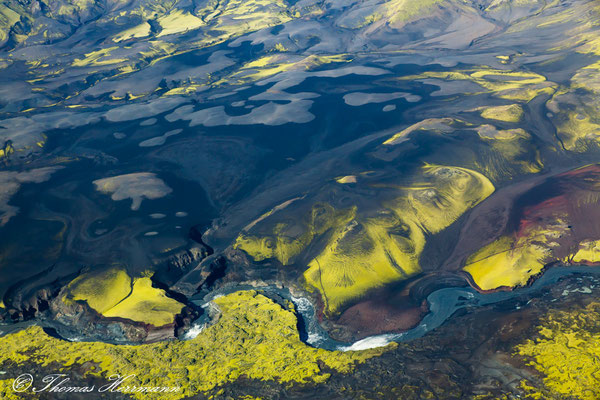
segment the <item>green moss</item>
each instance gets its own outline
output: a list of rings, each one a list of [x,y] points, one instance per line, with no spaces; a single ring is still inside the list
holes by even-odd
[[[458,121],[451,118],[431,118],[419,122],[410,126],[395,134],[390,138],[383,142],[384,145],[395,145],[404,141],[407,140],[408,135],[418,131],[429,131],[442,133],[452,131],[454,126]]]
[[[176,341],[134,346],[122,346],[96,342],[67,342],[49,336],[36,326],[0,338],[0,364],[11,362],[22,364],[35,360],[36,364],[44,366],[56,363],[64,368],[86,362],[87,374],[106,377],[115,374],[123,376],[136,375],[125,383],[131,386],[181,386],[181,392],[168,394],[146,393],[132,393],[133,397],[143,399],[178,399],[209,391],[220,385],[234,381],[243,375],[250,379],[274,380],[283,384],[291,383],[326,382],[330,375],[329,370],[345,373],[352,371],[354,364],[379,355],[391,347],[355,352],[332,352],[308,346],[300,341],[297,329],[297,318],[295,314],[254,291],[241,291],[214,300],[222,314],[215,324],[206,328],[194,339],[187,341]],[[89,363],[95,363],[97,368],[93,370]]]
[[[389,0],[374,9],[375,10],[359,19],[352,19],[349,23],[341,24],[345,27],[357,29],[373,24],[379,21],[384,21],[397,27],[403,25],[409,21],[418,19],[422,17],[428,16],[432,8],[437,4],[442,3],[442,0]]]
[[[530,243],[514,243],[509,237],[503,237],[482,248],[468,259],[464,270],[470,274],[478,287],[484,290],[490,290],[502,287],[512,287],[526,284],[530,277],[540,273],[545,264],[544,260],[549,256],[548,248]]]
[[[334,314],[350,302],[360,298],[369,290],[410,277],[421,271],[419,259],[428,235],[437,233],[449,226],[466,211],[493,193],[495,187],[486,177],[474,171],[462,168],[432,165],[422,167],[422,175],[413,186],[403,188],[404,195],[388,202],[375,216],[366,218],[359,215],[347,223],[335,229],[323,251],[311,261],[304,275],[309,290],[318,290],[325,303],[327,313]]]
[[[20,21],[21,16],[16,12],[10,8],[6,5],[3,5],[0,9],[0,44],[8,39],[10,30],[18,21]]]
[[[106,312],[128,296],[131,291],[131,279],[125,270],[120,268],[113,268],[97,272],[89,272],[81,275],[69,283],[66,289],[67,294],[65,300],[86,301],[89,306],[100,313]]]
[[[252,257],[254,261],[262,261],[268,259],[274,258],[280,261],[283,265],[287,265],[310,243],[311,235],[307,232],[297,238],[285,235],[287,226],[283,224],[278,224],[275,228],[272,235],[263,236],[249,235],[243,233],[239,235],[233,247],[242,250]]]
[[[288,49],[281,43],[276,43],[274,48],[273,51],[284,52],[288,51]]]
[[[580,108],[577,112],[571,111],[561,112],[555,119],[556,123],[557,133],[561,139],[564,146],[567,150],[579,152],[583,152],[589,149],[589,143],[598,143],[600,140],[600,121],[597,116],[595,109],[588,107]]]
[[[151,32],[151,27],[148,22],[144,22],[131,28],[125,30],[119,33],[113,37],[113,42],[118,42],[135,38],[141,38],[149,36]]]
[[[111,52],[119,48],[115,46],[113,47],[105,48],[85,54],[83,58],[74,60],[71,66],[78,67],[97,66],[121,63],[127,61],[126,59],[122,58],[111,58]]]
[[[427,183],[409,191],[407,198],[415,218],[424,229],[425,233],[437,233],[449,226],[466,211],[486,198],[494,192],[494,186],[487,177],[475,171],[460,167],[433,165],[426,165],[423,169],[424,177]],[[396,209],[399,216],[406,212],[402,206]]]
[[[157,19],[163,29],[158,36],[162,36],[181,33],[196,29],[202,26],[206,25],[201,19],[182,10],[175,10],[166,15],[163,16]]]
[[[596,263],[600,262],[600,240],[590,240],[579,243],[578,248],[575,253],[572,257],[571,261],[574,263]]]
[[[418,272],[418,266],[414,253],[410,251],[403,245],[406,240],[391,233],[398,226],[403,224],[393,213],[388,213],[387,217],[360,219],[351,222],[335,231],[324,250],[309,263],[309,267],[304,276],[310,290],[318,290],[325,303],[327,313],[333,314],[350,301],[359,298],[369,290],[400,280]]]
[[[425,246],[426,236],[439,232],[449,226],[466,211],[490,195],[495,190],[493,185],[483,174],[463,168],[432,165],[426,165],[420,171],[412,184],[401,188],[394,185],[386,189],[398,194],[374,210],[359,212],[358,205],[339,210],[326,203],[316,203],[300,218],[293,219],[270,211],[248,226],[237,238],[234,247],[244,251],[256,261],[277,259],[284,265],[290,265],[307,256],[311,257],[303,277],[306,289],[312,292],[318,292],[325,304],[325,313],[331,315],[340,311],[343,307],[365,295],[368,291],[412,276],[420,272],[419,258]],[[313,253],[307,255],[307,249],[311,249]]]
[[[341,177],[335,179],[337,183],[344,184],[350,184],[355,183],[357,182],[357,178],[356,175],[349,175]]]
[[[476,128],[477,133],[483,142],[487,144],[492,152],[493,157],[483,157],[476,164],[481,172],[492,180],[502,180],[507,177],[523,174],[537,173],[541,171],[544,165],[541,159],[537,146],[533,143],[532,136],[527,132],[521,128],[500,130],[491,125],[483,125]]]
[[[288,207],[289,202],[265,214],[247,227],[237,238],[234,247],[244,251],[255,261],[277,259],[284,265],[291,265],[309,256],[308,267],[302,276],[306,290],[319,293],[325,305],[325,313],[332,315],[341,311],[343,307],[365,295],[368,291],[405,279],[420,272],[419,258],[425,246],[426,237],[447,228],[466,211],[490,195],[495,190],[493,185],[483,174],[464,168],[434,165],[427,165],[421,168],[411,183],[402,187],[381,185],[377,187],[393,194],[375,209],[360,211],[358,204],[345,209],[338,210],[326,203],[307,204],[300,202],[293,205],[307,209],[296,211],[301,218],[288,218],[289,213],[275,213],[284,206]],[[358,181],[355,176],[348,181],[344,177],[336,182],[354,182],[358,185],[373,185],[366,181]],[[429,121],[435,126],[443,122]]]
[[[0,380],[0,397],[4,400],[21,400],[24,398],[13,389],[14,378],[12,379],[6,379]]]
[[[13,154],[15,150],[14,149],[10,142],[7,142],[4,146],[4,147],[0,149],[0,159],[3,158],[7,158],[12,154]]]
[[[283,72],[294,70],[311,70],[330,63],[344,63],[349,62],[353,59],[345,54],[337,54],[325,56],[313,55],[302,57],[292,54],[280,53],[272,54],[264,56],[245,64],[237,71],[231,75],[216,82],[215,85],[230,84],[245,84],[268,78]],[[278,43],[276,49],[281,52],[287,50]]]
[[[132,290],[130,295],[108,310],[103,313],[106,317],[118,317],[160,326],[172,323],[176,315],[180,313],[184,305],[177,301],[166,296],[164,291],[153,287],[149,277],[135,279]]]
[[[317,203],[311,208],[310,212],[301,222],[284,220],[276,223],[272,228],[261,229],[260,222],[255,234],[240,233],[233,247],[244,251],[256,261],[262,261],[266,259],[277,259],[284,265],[291,264],[294,260],[311,242],[314,238],[334,227],[342,227],[355,216],[355,209],[335,210],[331,205],[324,203]],[[270,211],[267,216],[273,215]]]
[[[536,0],[492,0],[488,7],[484,10],[488,12],[501,11],[505,11],[509,10],[513,8],[522,7],[535,7],[537,6],[545,8],[551,5],[552,1],[540,2]]]
[[[600,368],[600,332],[598,328],[598,322],[600,318],[600,303],[591,303],[587,307],[566,311],[558,311],[552,312],[545,317],[538,329],[537,338],[528,340],[516,347],[516,353],[526,359],[528,364],[544,375],[543,384],[556,396],[562,398],[571,398],[583,400],[595,400],[600,398],[600,377],[597,372]],[[539,390],[533,390],[530,385],[526,385],[527,392],[541,394]],[[549,398],[546,396],[536,398]]]
[[[513,104],[509,105],[488,107],[483,108],[480,112],[483,118],[496,120],[508,122],[519,122],[523,115],[523,110],[521,106],[517,104]]]
[[[447,80],[465,80],[473,82],[479,85],[483,88],[482,92],[492,93],[495,97],[511,100],[529,101],[543,93],[548,94],[552,94],[556,85],[547,81],[545,77],[539,74],[533,72],[500,70],[483,66],[479,68],[451,71],[429,71],[419,75],[407,76],[399,79],[406,80],[429,79],[433,78]]]
[[[92,308],[106,317],[117,317],[158,326],[166,325],[173,322],[176,315],[181,312],[184,305],[166,296],[164,291],[153,287],[150,278],[146,277],[136,278],[132,280],[125,270],[120,268],[113,268],[99,272],[92,272],[80,275],[67,286],[63,299],[66,303],[73,301],[85,301]]]

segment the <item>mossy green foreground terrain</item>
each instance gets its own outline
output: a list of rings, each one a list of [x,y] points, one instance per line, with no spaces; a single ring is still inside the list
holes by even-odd
[[[389,184],[391,190],[401,196],[384,201],[380,210],[361,211],[356,205],[339,211],[329,204],[318,203],[312,206],[310,214],[301,219],[306,222],[304,226],[287,222],[277,223],[269,235],[243,234],[236,241],[235,248],[246,251],[256,262],[275,257],[285,266],[302,254],[312,243],[325,240],[325,249],[311,261],[303,276],[310,291],[318,291],[324,300],[327,313],[334,314],[350,301],[360,298],[369,290],[406,279],[421,271],[418,259],[425,245],[426,235],[439,232],[451,224],[465,212],[493,193],[495,186],[486,178],[477,172],[455,167],[429,165],[421,168],[419,180],[405,187]],[[255,225],[254,231],[261,232],[261,221]],[[267,229],[271,220],[266,217]]]
[[[296,310],[278,304],[256,291],[240,291],[215,299],[220,314],[215,324],[206,328],[194,339],[133,346],[114,345],[98,342],[69,342],[49,336],[39,325],[0,337],[0,369],[10,372],[6,379],[0,380],[0,393],[3,399],[36,399],[44,393],[14,392],[12,373],[65,373],[72,381],[61,386],[92,385],[105,396],[125,395],[131,398],[176,399],[192,397],[240,399],[273,397],[279,387],[289,388],[291,393],[306,391],[313,398],[335,398],[345,396],[373,399],[385,398],[418,399],[424,398],[485,400],[522,398],[559,400],[572,398],[590,400],[598,398],[597,355],[600,337],[596,323],[600,317],[600,304],[589,299],[589,293],[576,289],[566,309],[553,308],[552,298],[573,289],[573,284],[559,284],[528,310],[516,310],[508,315],[489,309],[463,316],[434,332],[427,338],[365,351],[335,352],[309,347],[298,339]],[[592,295],[599,293],[598,279],[584,282],[584,288],[593,287]],[[492,386],[487,382],[501,372],[509,379]],[[130,377],[117,385],[109,377],[116,374]],[[481,375],[473,378],[470,371],[483,366]],[[378,383],[377,390],[365,387],[374,380]],[[61,393],[59,398],[68,398],[75,394]],[[480,354],[476,357],[471,356],[475,348]],[[438,367],[441,363],[448,364],[443,370]]]
[[[66,373],[74,384],[102,386],[114,375],[129,376],[124,387],[180,387],[174,393],[96,393],[96,398],[341,399],[507,399],[590,400],[600,398],[598,331],[600,278],[600,0],[0,0],[0,323],[0,398],[19,398],[10,381],[20,374]],[[22,394],[25,399],[39,397],[30,391]]]
[[[220,311],[217,322],[203,330],[196,338],[186,341],[174,341],[143,345],[114,345],[98,342],[69,342],[51,337],[38,326],[33,326],[16,333],[0,337],[0,369],[11,370],[34,362],[40,366],[66,371],[77,366],[83,371],[83,376],[92,375],[107,378],[116,374],[123,376],[135,375],[121,386],[123,392],[131,394],[134,398],[179,399],[206,392],[242,377],[259,380],[271,380],[286,385],[292,383],[324,383],[330,376],[331,372],[350,373],[355,365],[395,347],[352,352],[330,351],[313,348],[301,342],[297,328],[297,317],[293,309],[287,309],[255,291],[242,291],[213,300]],[[134,387],[181,387],[175,393],[135,391]],[[12,394],[12,386],[3,387],[3,398]]]
[[[592,400],[600,398],[600,390],[598,372],[600,368],[600,361],[598,357],[600,353],[600,330],[598,324],[600,317],[600,303],[594,302],[585,307],[569,311],[558,311],[549,313],[542,321],[536,339],[532,339],[516,347],[516,353],[528,360],[528,364],[543,374],[545,386],[549,388],[553,394],[566,398],[575,398],[585,400]],[[529,397],[542,399],[546,397],[544,393],[537,392],[533,388],[524,383],[524,388],[530,390]]]
[[[94,310],[106,317],[116,317],[158,326],[174,323],[174,318],[182,309],[184,305],[173,299],[167,297],[163,290],[152,287],[152,280],[148,277],[140,277],[132,279],[125,270],[118,268],[114,268],[94,273],[90,272],[82,274],[68,284],[62,299],[67,305],[75,301],[84,301]]]

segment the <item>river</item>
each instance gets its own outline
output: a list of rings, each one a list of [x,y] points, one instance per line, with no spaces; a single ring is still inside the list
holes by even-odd
[[[352,343],[345,343],[331,338],[318,322],[314,306],[308,298],[294,297],[289,290],[270,286],[256,288],[248,285],[240,285],[214,291],[203,299],[191,299],[196,304],[203,307],[207,307],[209,301],[217,297],[241,290],[259,290],[268,296],[273,295],[285,298],[293,302],[298,312],[301,340],[309,345],[329,350],[353,351],[384,346],[394,341],[399,342],[409,341],[423,336],[442,325],[459,310],[465,308],[473,309],[489,305],[503,303],[512,300],[511,307],[516,308],[524,307],[527,303],[544,289],[556,283],[563,278],[581,275],[588,275],[600,276],[600,268],[585,266],[556,266],[548,269],[536,280],[529,286],[520,288],[510,291],[502,291],[491,293],[481,293],[470,287],[459,288],[453,287],[439,289],[431,293],[427,298],[429,306],[429,311],[418,326],[401,333],[394,333],[371,336]],[[196,334],[202,331],[200,327],[208,323],[208,313],[196,321],[192,330]],[[586,286],[570,291],[591,292],[592,288]],[[192,338],[196,335],[190,334],[187,339]],[[565,291],[562,295],[568,295],[569,291]]]

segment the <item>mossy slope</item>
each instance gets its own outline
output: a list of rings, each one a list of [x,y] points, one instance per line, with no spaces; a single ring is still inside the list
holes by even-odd
[[[600,363],[598,356],[600,352],[600,331],[597,324],[600,319],[600,303],[594,302],[583,308],[570,311],[555,311],[546,316],[539,327],[538,332],[538,338],[530,339],[516,347],[516,354],[524,357],[530,365],[544,375],[544,385],[560,398],[571,398],[583,400],[594,400],[600,398],[600,378],[598,374]]]
[[[464,270],[470,274],[478,287],[484,290],[489,290],[505,287],[513,287],[527,284],[530,279],[540,273],[544,267],[556,262],[564,264],[594,264],[599,262],[598,247],[600,232],[596,223],[600,201],[600,167],[596,164],[575,169],[547,179],[523,195],[515,204],[524,203],[512,210],[514,225],[507,226],[503,236],[481,248],[467,259]]]
[[[147,277],[134,279],[131,294],[113,307],[102,314],[108,317],[119,317],[147,323],[156,326],[160,326],[173,323],[175,316],[180,313],[184,305],[174,299],[167,297],[163,290],[152,287],[152,281]]]
[[[521,106],[517,104],[512,104],[510,105],[500,106],[486,107],[482,109],[480,113],[483,118],[497,120],[507,122],[519,122],[523,115],[523,110]]]
[[[120,268],[111,268],[98,273],[90,272],[80,275],[68,284],[66,290],[68,294],[65,300],[86,301],[88,305],[99,313],[103,313],[109,310],[128,296],[131,292],[131,279],[125,270]]]
[[[99,272],[89,272],[81,275],[68,284],[63,295],[63,302],[68,303],[74,301],[85,301],[93,309],[106,317],[119,317],[156,326],[161,326],[173,323],[176,315],[182,311],[183,304],[166,296],[165,292],[161,289],[152,287],[152,280],[148,277],[140,277],[132,279],[123,268],[112,268]]]
[[[88,363],[87,374],[106,377],[115,374],[125,375],[136,374],[125,383],[130,386],[181,386],[179,393],[133,393],[134,398],[167,399],[178,399],[209,391],[217,386],[234,381],[243,375],[251,379],[278,381],[283,384],[290,383],[325,382],[330,376],[329,370],[344,373],[350,372],[354,364],[381,354],[386,348],[354,352],[333,352],[310,347],[300,341],[295,314],[254,291],[241,291],[214,300],[222,314],[215,324],[206,328],[194,339],[187,341],[175,341],[133,346],[129,345],[114,345],[96,342],[67,342],[49,336],[39,327],[35,326],[0,338],[0,363],[3,367],[26,364],[34,359],[39,366],[58,365],[67,370],[74,364]],[[92,369],[89,363],[97,364],[97,368]]]
[[[358,299],[370,290],[407,278],[421,271],[419,257],[425,246],[426,237],[441,231],[450,225],[465,212],[490,195],[494,190],[493,184],[482,174],[464,168],[434,165],[418,167],[406,186],[388,182],[375,184],[386,196],[366,206],[360,198],[356,198],[354,203],[348,202],[345,208],[337,209],[332,204],[321,202],[300,201],[288,206],[301,208],[277,213],[269,212],[237,237],[234,247],[244,251],[257,262],[276,258],[283,265],[301,264],[308,266],[303,275],[304,283],[308,290],[319,293],[325,304],[325,312],[330,315],[338,312],[349,303]],[[357,181],[356,185],[363,187],[374,185]],[[290,212],[300,216],[294,220],[288,216]]]
[[[540,273],[549,255],[549,250],[528,240],[517,241],[515,244],[509,237],[503,237],[482,248],[468,259],[464,270],[470,274],[478,287],[484,290],[490,290],[502,287],[513,287],[527,284],[530,277]]]
[[[482,67],[462,70],[444,71],[428,71],[422,74],[403,77],[399,79],[408,80],[437,79],[451,81],[469,81],[477,84],[482,88],[481,93],[490,93],[496,97],[509,100],[528,101],[543,93],[548,94],[553,94],[557,84],[547,81],[545,77],[537,73],[526,71],[514,71],[497,69],[481,66]]]
[[[432,165],[422,167],[422,181],[403,189],[404,195],[384,204],[384,208],[374,216],[365,217],[360,215],[342,228],[335,231],[324,250],[311,261],[304,277],[311,290],[318,290],[326,304],[326,311],[332,314],[351,301],[358,299],[371,289],[410,277],[421,271],[419,258],[424,248],[427,236],[441,231],[450,225],[465,212],[493,193],[495,187],[487,178],[476,172],[462,168]]]
[[[300,223],[301,227],[294,221],[284,220],[275,223],[273,227],[264,231],[259,229],[256,234],[241,233],[236,240],[234,247],[246,251],[256,262],[274,258],[284,265],[290,265],[300,253],[306,249],[313,239],[333,228],[341,228],[354,218],[356,212],[355,208],[339,210],[328,204],[319,202],[313,205],[308,214]]]

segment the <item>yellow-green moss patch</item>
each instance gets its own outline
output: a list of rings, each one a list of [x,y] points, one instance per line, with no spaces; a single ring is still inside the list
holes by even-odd
[[[432,78],[436,79],[456,81],[462,80],[474,82],[486,90],[481,92],[489,92],[500,98],[511,100],[529,101],[543,93],[548,94],[554,93],[556,84],[547,81],[545,77],[536,73],[527,71],[511,71],[495,69],[483,66],[482,67],[473,69],[449,71],[428,71],[420,75],[406,76],[398,79],[405,80],[415,80]]]
[[[502,287],[512,287],[526,284],[530,277],[539,273],[544,267],[544,260],[549,252],[547,248],[534,244],[513,245],[509,238],[503,237],[479,250],[468,259],[464,270],[470,274],[478,287],[484,290],[490,290]]]
[[[319,293],[325,305],[325,314],[332,315],[338,313],[343,307],[365,295],[368,291],[412,276],[420,272],[419,258],[425,246],[426,236],[439,232],[454,223],[463,213],[489,196],[495,189],[490,180],[476,171],[452,166],[426,165],[417,171],[415,177],[402,186],[392,183],[376,184],[378,189],[388,192],[387,198],[379,203],[377,209],[361,210],[358,203],[348,204],[348,208],[338,209],[325,202],[300,202],[294,204],[297,218],[291,218],[282,214],[268,213],[244,229],[234,243],[234,247],[247,253],[256,262],[277,258],[283,265],[292,265],[310,256],[308,266],[302,277],[307,291]],[[352,183],[356,185],[369,185],[368,180],[356,179],[353,174],[352,179],[345,177],[336,179],[338,183]]]
[[[66,300],[79,300],[86,301],[89,306],[100,313],[106,312],[128,296],[131,291],[131,279],[125,270],[120,268],[112,268],[98,272],[90,272],[83,274],[71,281],[67,287],[67,291]]]
[[[66,303],[73,301],[85,301],[90,307],[106,317],[117,317],[158,326],[166,325],[173,322],[176,315],[182,311],[183,304],[166,296],[164,290],[152,287],[152,283],[149,277],[143,277],[132,279],[123,268],[112,268],[99,272],[91,272],[83,274],[75,279],[67,286],[63,299]]]
[[[103,313],[107,317],[119,317],[150,324],[157,326],[165,325],[173,322],[175,316],[182,311],[183,304],[171,298],[167,297],[164,291],[153,287],[149,277],[135,279],[133,285],[131,294],[113,307]]]
[[[295,257],[305,250],[314,238],[335,227],[342,227],[354,217],[356,210],[352,208],[343,210],[337,210],[329,204],[318,203],[313,205],[309,214],[301,221],[284,221],[277,223],[269,230],[258,234],[249,234],[242,232],[236,240],[234,247],[243,250],[256,261],[261,261],[272,258],[279,260],[284,266],[293,262]]]
[[[313,348],[301,342],[297,329],[297,318],[295,314],[254,291],[241,291],[213,300],[222,312],[217,322],[203,330],[196,338],[188,341],[173,341],[142,345],[114,345],[97,342],[67,342],[49,336],[39,327],[35,326],[0,338],[0,363],[13,362],[21,364],[35,360],[36,364],[44,366],[54,363],[67,367],[75,363],[93,362],[97,364],[97,369],[88,369],[87,374],[101,376],[136,374],[127,381],[128,386],[181,387],[178,393],[132,393],[133,397],[143,399],[178,399],[209,391],[218,386],[234,381],[243,375],[250,379],[278,381],[283,384],[312,382],[323,383],[331,376],[327,370],[349,373],[355,364],[379,355],[396,344],[384,348],[355,352],[334,352]]]
[[[571,261],[576,263],[581,262],[600,263],[600,240],[596,240],[594,241],[584,241],[579,244],[578,249],[572,257]]]
[[[480,113],[483,118],[496,120],[508,122],[519,122],[522,118],[523,114],[523,110],[521,106],[517,104],[508,105],[488,107],[481,109]]]
[[[495,187],[485,176],[474,171],[457,167],[429,165],[422,168],[421,182],[415,182],[414,186],[405,187],[403,195],[385,204],[376,216],[364,217],[359,215],[346,223],[336,227],[323,251],[312,260],[304,274],[308,290],[318,290],[325,303],[327,313],[334,314],[350,302],[356,300],[372,289],[407,278],[421,271],[419,258],[425,246],[427,235],[438,233],[449,226],[465,212],[493,193]]]
[[[571,398],[583,400],[595,400],[600,398],[600,377],[597,373],[600,369],[600,333],[598,329],[598,322],[600,318],[600,303],[591,303],[587,307],[568,311],[558,311],[552,312],[544,318],[538,329],[538,338],[534,340],[528,340],[516,347],[516,354],[524,356],[528,363],[545,376],[543,380],[545,386],[561,398]]]

